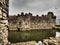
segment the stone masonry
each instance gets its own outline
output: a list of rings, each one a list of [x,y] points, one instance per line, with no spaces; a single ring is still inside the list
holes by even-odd
[[[16,43],[12,43],[9,45],[37,45],[39,44],[35,41],[27,41],[29,42],[24,42]]]
[[[34,29],[51,29],[55,26],[56,22],[56,16],[52,13],[54,12],[48,12],[47,15],[41,15],[43,16],[36,15],[38,16],[33,16],[32,13],[25,13],[25,15],[22,11],[22,13],[17,15],[16,17],[16,15],[12,16],[9,16],[9,30],[19,30],[24,31]]]
[[[56,32],[56,36],[54,37],[50,37],[47,39],[43,39],[43,43],[46,45],[60,45],[60,33],[58,32]]]
[[[9,4],[8,5],[9,1],[10,0],[0,0],[0,45],[7,45],[8,43],[8,19],[7,21],[8,14],[8,10]]]

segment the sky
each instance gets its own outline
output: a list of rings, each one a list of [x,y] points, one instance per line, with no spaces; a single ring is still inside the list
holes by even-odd
[[[60,0],[9,0],[9,15],[16,15],[21,13],[22,12],[27,13],[31,12],[33,15],[37,15],[37,13],[40,17],[42,14],[47,14],[47,12],[52,11],[59,19],[60,17]]]

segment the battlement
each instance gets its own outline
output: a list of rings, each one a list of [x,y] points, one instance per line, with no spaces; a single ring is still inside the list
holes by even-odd
[[[24,15],[23,11],[21,14],[17,14],[17,16],[13,15],[14,16],[9,16],[9,20],[15,20],[13,19],[17,20],[20,16],[20,18],[25,18],[23,19],[30,18],[32,22],[33,19],[33,21],[36,20],[40,20],[38,21],[42,20],[40,21],[45,20],[49,21],[48,20],[56,19],[56,16],[52,13],[54,12],[48,12],[47,15],[38,16],[40,15],[33,16],[32,13],[25,13]]]
[[[33,14],[29,12],[30,13],[25,13],[25,15],[22,11],[22,13],[17,15],[18,16],[13,15],[15,16],[9,16],[9,26],[10,30],[17,30],[15,29],[19,30],[17,29],[24,30],[37,29],[52,29],[53,25],[54,27],[56,23],[56,16],[52,13],[54,12],[48,12],[47,15],[38,16],[40,15],[33,16]]]

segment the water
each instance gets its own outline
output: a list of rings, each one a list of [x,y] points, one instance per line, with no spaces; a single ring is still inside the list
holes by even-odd
[[[56,19],[56,24],[59,25],[60,25],[60,19]]]
[[[60,37],[60,32],[56,32],[56,37]]]

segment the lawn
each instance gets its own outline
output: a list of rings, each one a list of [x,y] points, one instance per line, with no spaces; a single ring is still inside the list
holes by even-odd
[[[23,31],[25,32],[19,31],[9,31],[9,33],[8,40],[13,43],[20,42],[30,41],[34,41],[34,40],[38,42],[38,41],[42,40],[41,41],[46,38],[50,37],[54,37],[57,30],[37,30],[39,31],[34,30],[32,31]]]

